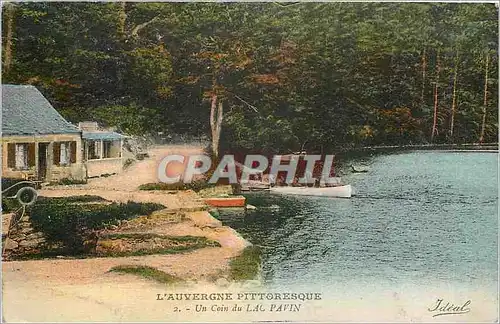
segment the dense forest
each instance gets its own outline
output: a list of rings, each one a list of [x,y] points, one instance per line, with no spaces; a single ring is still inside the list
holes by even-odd
[[[462,143],[498,142],[498,7],[491,3],[153,3],[125,2],[102,3],[4,3],[2,14],[2,69],[3,83],[36,85],[69,121],[96,120],[130,134],[184,134],[194,136],[207,135],[220,150],[280,152],[304,148],[313,151],[383,144]]]

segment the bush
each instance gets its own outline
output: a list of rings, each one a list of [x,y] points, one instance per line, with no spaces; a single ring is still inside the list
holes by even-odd
[[[3,198],[2,201],[2,213],[7,213],[12,212],[16,210],[21,206],[18,201],[17,199],[7,199]]]
[[[96,198],[92,196],[86,198],[78,197],[62,198],[56,199],[46,198],[39,201],[29,208],[28,212],[34,228],[38,231],[44,233],[48,241],[59,242],[63,244],[66,249],[68,254],[80,254],[85,253],[85,242],[94,235],[95,231],[110,225],[117,225],[119,220],[131,219],[138,216],[147,215],[156,210],[167,208],[161,204],[129,202],[127,203],[113,203],[108,205],[96,204],[75,204],[80,198],[89,201]]]
[[[214,187],[216,185],[207,182],[206,180],[197,180],[190,183],[186,183],[178,182],[170,184],[164,183],[150,183],[144,184],[139,186],[139,190],[192,190],[196,192],[206,188]]]

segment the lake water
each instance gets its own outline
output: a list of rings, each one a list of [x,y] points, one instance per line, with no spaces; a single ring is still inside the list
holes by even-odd
[[[482,153],[420,152],[384,155],[366,158],[361,162],[370,163],[370,172],[355,174],[349,172],[347,167],[340,171],[343,180],[353,185],[358,195],[350,199],[290,196],[279,196],[263,193],[247,193],[247,203],[255,205],[257,210],[240,214],[222,213],[222,220],[251,242],[262,247],[262,276],[268,288],[290,287],[319,288],[323,290],[349,291],[369,287],[398,287],[402,286],[427,287],[439,285],[446,287],[487,291],[495,295],[498,283],[498,154]]]

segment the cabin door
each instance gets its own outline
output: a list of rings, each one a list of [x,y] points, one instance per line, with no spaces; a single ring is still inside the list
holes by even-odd
[[[45,180],[47,173],[48,149],[49,143],[39,143],[38,152],[38,176],[39,180]]]

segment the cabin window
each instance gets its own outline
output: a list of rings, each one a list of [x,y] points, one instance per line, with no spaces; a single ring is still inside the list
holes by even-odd
[[[68,142],[64,142],[60,143],[60,164],[62,165],[66,165],[70,163],[71,150],[70,149],[70,143]]]
[[[28,144],[16,144],[15,159],[15,165],[16,169],[27,169],[28,167]]]
[[[110,158],[111,156],[111,152],[112,142],[110,141],[103,141],[103,158]]]
[[[71,164],[76,162],[76,142],[55,142],[53,145],[53,150],[54,164],[63,166]]]
[[[89,140],[87,150],[88,148],[88,159],[101,159],[101,142],[99,141],[90,141]]]
[[[121,141],[111,140],[89,140],[86,142],[87,154],[87,160],[100,159],[113,158],[117,158],[121,157]]]
[[[34,143],[8,143],[7,161],[8,167],[13,169],[24,170],[28,169],[35,165],[34,158]]]

